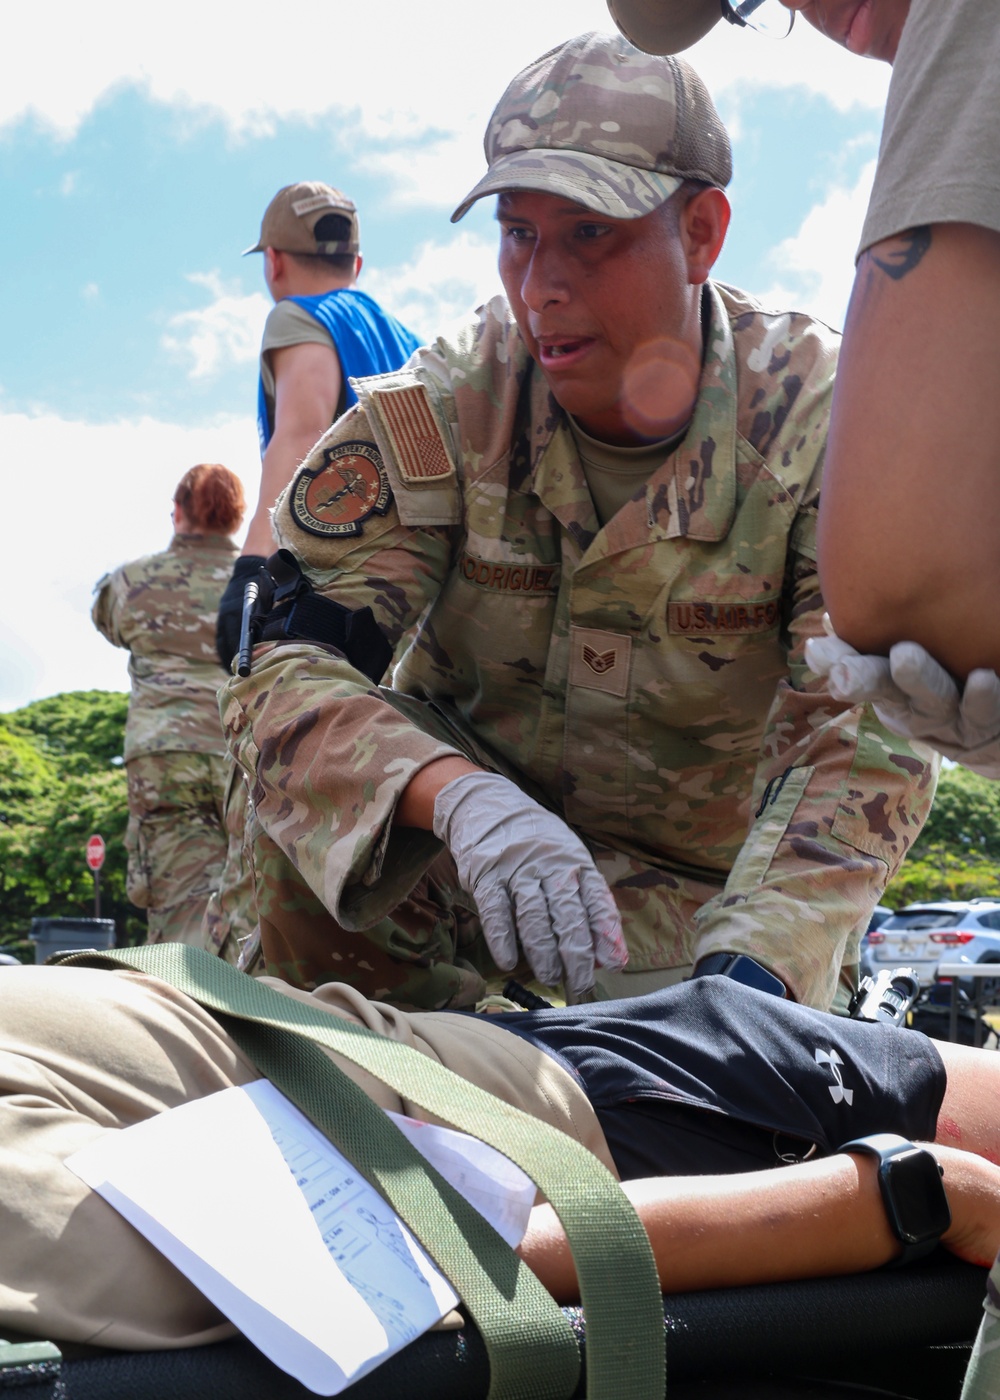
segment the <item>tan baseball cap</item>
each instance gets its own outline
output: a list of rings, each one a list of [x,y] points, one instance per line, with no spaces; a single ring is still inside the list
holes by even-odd
[[[792,30],[795,11],[789,8],[790,0],[607,0],[608,8],[619,30],[638,47],[651,54],[675,54],[691,46],[709,32],[721,18],[738,28],[756,31],[774,38],[784,38]]]
[[[308,255],[359,254],[360,248],[358,215],[354,203],[340,191],[321,182],[303,181],[281,188],[264,211],[258,242],[244,251],[244,255],[263,251],[267,246],[279,251]],[[318,240],[314,231],[317,224],[324,216],[332,213],[340,214],[349,221],[348,237],[333,240]]]
[[[477,199],[513,189],[555,194],[612,218],[637,218],[649,213],[666,201],[687,178],[725,187],[732,173],[730,140],[702,81],[685,60],[645,54],[619,34],[584,33],[545,54],[515,77],[493,111],[483,143],[489,170],[453,213],[452,223],[462,218]]]
[[[608,9],[618,29],[637,47],[651,54],[675,54],[689,48],[711,30],[724,15],[719,0],[607,0]]]

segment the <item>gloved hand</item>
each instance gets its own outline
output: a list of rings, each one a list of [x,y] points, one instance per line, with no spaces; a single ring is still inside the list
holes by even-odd
[[[919,644],[901,641],[892,647],[888,658],[859,654],[834,634],[825,618],[829,636],[806,641],[806,663],[816,674],[826,676],[832,696],[850,703],[871,702],[880,720],[892,732],[927,743],[940,752],[988,778],[1000,778],[1000,677],[990,669],[972,670],[961,692],[952,677]]]
[[[220,663],[228,674],[231,670],[233,660],[239,648],[244,591],[247,581],[256,576],[261,566],[266,562],[264,556],[246,555],[238,558],[235,562],[230,580],[225,589],[220,600],[216,629],[216,646]]]
[[[436,795],[432,830],[447,846],[455,861],[462,886],[475,900],[486,941],[499,970],[514,969],[520,957],[519,946],[538,980],[549,987],[564,982],[568,1002],[576,1001],[595,986],[595,966],[623,967],[627,959],[621,920],[609,888],[583,843],[561,819],[546,810],[503,776],[476,771],[451,780]]]

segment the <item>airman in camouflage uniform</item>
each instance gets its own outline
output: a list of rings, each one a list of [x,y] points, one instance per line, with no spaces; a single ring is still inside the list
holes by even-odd
[[[513,309],[497,298],[460,331],[417,353],[409,368],[356,384],[360,403],[321,439],[276,507],[274,537],[298,558],[318,590],[350,609],[370,606],[391,644],[416,629],[387,689],[377,690],[335,649],[301,642],[259,647],[250,678],[233,680],[219,699],[232,750],[248,775],[261,940],[268,970],[306,987],[336,978],[383,999],[424,1007],[473,1003],[494,968],[471,900],[448,853],[429,831],[394,820],[413,779],[439,760],[460,755],[513,781],[581,836],[620,909],[630,959],[613,992],[627,996],[716,952],[745,953],[775,973],[801,1002],[840,1006],[855,978],[859,940],[872,909],[927,817],[937,773],[929,751],[889,735],[869,709],[835,702],[803,663],[804,640],[823,631],[815,557],[815,521],[838,337],[825,326],[706,280],[709,266],[679,282],[696,327],[690,399],[676,427],[624,436],[586,364],[617,332],[582,320],[562,282],[584,260],[582,303],[590,316],[599,279],[627,267],[620,321],[627,328],[656,296],[613,240],[637,238],[674,192],[711,218],[728,177],[728,140],[695,73],[681,60],[646,58],[621,39],[589,35],[557,49],[515,79],[493,116],[486,141],[490,170],[457,213],[483,194],[500,192],[501,270]],[[601,518],[589,456],[603,430],[605,443],[637,442],[655,455],[638,487]]]
[[[99,580],[92,610],[93,623],[112,644],[129,649],[131,692],[125,735],[129,812],[126,840],[128,855],[127,892],[132,903],[147,910],[149,942],[178,941],[208,947],[235,962],[238,952],[237,931],[245,937],[250,931],[246,914],[226,925],[225,947],[202,932],[206,904],[221,875],[227,847],[222,804],[233,769],[219,725],[217,699],[219,672],[215,646],[215,623],[219,600],[238,550],[232,540],[222,536],[177,533],[166,550],[126,564]]]

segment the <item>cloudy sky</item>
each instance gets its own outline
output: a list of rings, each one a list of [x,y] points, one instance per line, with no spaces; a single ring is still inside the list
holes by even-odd
[[[301,0],[288,11],[179,0],[161,8],[97,0],[85,6],[54,0],[46,6],[19,6],[0,50],[0,432],[6,512],[6,604],[0,611],[0,712],[66,689],[127,689],[125,658],[101,639],[88,621],[91,586],[106,569],[168,543],[171,491],[195,461],[221,460],[238,472],[255,500],[259,467],[254,421],[257,347],[268,305],[258,256],[241,259],[240,250],[256,240],[262,209],[278,187],[296,179],[321,178],[350,192],[362,212],[363,286],[426,338],[497,289],[492,211],[484,200],[459,226],[449,225],[448,212],[483,171],[481,137],[490,110],[513,73],[558,42],[586,29],[610,29],[604,0],[509,0],[497,7],[460,0],[365,0]],[[889,69],[844,55],[802,26],[781,44],[722,26],[688,54],[713,92],[734,140],[733,223],[717,274],[757,293],[841,325],[879,134]]]

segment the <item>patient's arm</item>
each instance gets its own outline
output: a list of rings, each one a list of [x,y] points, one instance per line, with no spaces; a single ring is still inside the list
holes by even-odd
[[[623,1188],[635,1205],[649,1235],[664,1292],[675,1292],[859,1272],[879,1267],[898,1255],[901,1246],[889,1229],[877,1182],[877,1163],[871,1156],[851,1153],[769,1170],[721,1177],[651,1178],[624,1183]],[[1000,1168],[975,1155],[935,1145],[932,1150],[944,1169],[944,1182],[953,1219],[943,1242],[962,1258],[989,1266],[1000,1248]],[[519,1254],[561,1304],[579,1301],[576,1273],[566,1239],[552,1208],[546,1205],[536,1207]]]
[[[871,247],[859,258],[835,389],[819,519],[820,582],[837,634],[861,652],[886,654],[895,641],[916,640],[960,680],[976,666],[1000,671],[1000,550],[996,547],[1000,507],[1000,234],[971,224],[936,224],[907,231]]]

